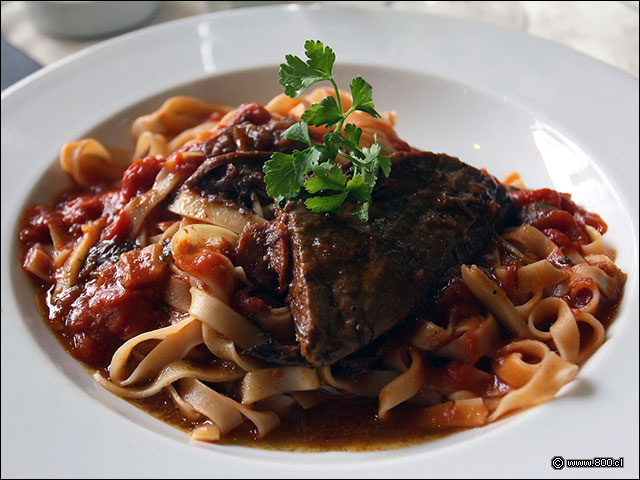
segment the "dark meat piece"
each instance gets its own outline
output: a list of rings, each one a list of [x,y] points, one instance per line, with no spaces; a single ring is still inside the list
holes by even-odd
[[[235,255],[236,264],[242,266],[251,281],[261,287],[271,292],[282,295],[287,291],[290,273],[290,245],[287,226],[282,222],[276,221],[260,224],[247,224],[240,237]]]
[[[292,117],[286,117],[278,120],[272,119],[265,123],[257,125],[248,120],[222,129],[219,133],[203,142],[189,146],[188,151],[202,151],[208,158],[227,153],[241,151],[261,151],[290,153],[295,149],[301,150],[307,147],[305,144],[287,139],[281,136],[284,131],[299,120]]]
[[[135,248],[135,244],[128,242],[117,242],[110,240],[104,240],[93,246],[89,251],[79,276],[79,280],[86,280],[91,272],[92,272],[106,262],[117,263],[121,255]]]
[[[116,263],[122,254],[135,248],[135,244],[128,242],[117,242],[106,240],[104,240],[93,247],[89,250],[85,264],[94,263],[96,267],[101,265],[105,262],[109,262]]]
[[[276,346],[268,343],[263,343],[251,347],[242,351],[241,354],[250,356],[270,365],[283,366],[305,365],[305,360],[300,354],[300,349],[299,345]]]
[[[295,149],[303,150],[307,145],[282,138],[282,132],[298,121],[295,118],[287,117],[279,120],[272,119],[259,125],[246,121],[225,128],[217,135],[202,143],[189,146],[188,151],[203,151],[208,158],[185,183],[186,188],[191,188],[219,200],[229,200],[251,211],[255,200],[267,209],[266,215],[270,219],[272,199],[266,194],[262,168],[273,152],[291,153]]]
[[[209,195],[214,199],[231,201],[248,210],[253,210],[253,200],[258,201],[262,204],[271,203],[272,199],[267,194],[264,186],[262,169],[263,165],[271,156],[271,152],[232,152],[209,158],[185,181],[184,188],[190,188],[201,194]]]
[[[378,359],[376,357],[368,356],[369,357],[346,358],[339,361],[332,366],[332,373],[335,375],[342,376],[361,377],[370,372]]]
[[[452,157],[426,152],[392,154],[393,167],[390,178],[379,183],[374,192],[368,223],[358,220],[351,212],[356,206],[346,206],[340,214],[332,215],[309,212],[300,201],[287,203],[283,212],[291,233],[294,272],[290,290],[290,304],[303,356],[314,366],[330,365],[368,344],[382,333],[399,323],[432,295],[447,271],[474,260],[488,243],[496,228],[501,228],[507,218],[515,215],[515,204],[506,194],[505,189],[492,178]]]

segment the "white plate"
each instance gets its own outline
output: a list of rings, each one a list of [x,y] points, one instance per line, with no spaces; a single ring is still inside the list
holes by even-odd
[[[550,43],[486,25],[412,13],[291,6],[234,11],[191,18],[142,30],[100,44],[32,75],[4,92],[2,103],[2,476],[216,476],[304,477],[541,476],[638,476],[638,82],[625,74]],[[531,187],[549,186],[572,193],[578,202],[602,215],[611,227],[605,239],[619,251],[618,263],[629,275],[622,306],[605,344],[555,400],[490,426],[408,449],[364,454],[343,453],[295,454],[234,447],[189,445],[185,436],[99,388],[48,332],[35,308],[32,290],[17,261],[17,220],[26,203],[47,201],[65,179],[55,161],[61,143],[82,137],[92,130],[108,143],[123,142],[132,115],[153,108],[167,95],[185,93],[230,103],[266,99],[280,91],[275,71],[286,53],[300,53],[307,38],[322,39],[337,52],[339,80],[345,85],[357,70],[372,84],[378,109],[397,109],[399,135],[417,147],[449,153],[500,176],[517,169]],[[624,457],[625,469],[553,471],[549,461],[554,454],[567,458]]]

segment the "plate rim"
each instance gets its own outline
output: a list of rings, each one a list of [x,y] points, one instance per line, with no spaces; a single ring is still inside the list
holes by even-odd
[[[64,68],[65,65],[72,64],[78,60],[93,55],[95,51],[111,48],[122,43],[126,43],[130,38],[152,34],[161,30],[179,28],[182,24],[186,25],[200,21],[205,21],[214,18],[233,16],[243,17],[258,14],[261,10],[270,11],[268,12],[286,10],[287,6],[278,6],[254,7],[245,11],[239,10],[234,10],[205,14],[194,17],[190,17],[152,26],[141,30],[132,32],[97,44],[89,48],[48,66],[11,86],[2,92],[2,100],[4,104],[5,99],[10,98],[17,92],[23,91],[30,85],[34,85],[41,77],[45,77],[51,72]],[[600,68],[604,67],[631,79],[637,84],[637,80],[625,73],[599,61],[586,56],[578,52],[567,49],[565,49],[575,56],[582,57],[592,63],[598,64]],[[8,241],[4,234],[7,232],[5,218],[1,222],[3,223],[3,238],[2,242],[3,246],[3,277],[5,277],[4,273],[8,270],[5,269],[6,245]],[[636,253],[637,251],[637,233],[638,229],[637,212],[637,208],[633,219],[633,212],[631,212],[630,219],[632,226],[632,230],[636,235],[635,239]],[[359,9],[348,7],[321,7],[325,11],[334,10],[341,11],[346,8],[353,10]],[[629,291],[625,290],[625,296],[631,293],[637,295],[637,282],[634,282]],[[381,458],[375,464],[384,463],[393,463],[396,459]],[[546,42],[553,45],[558,48],[565,48],[551,42],[541,39],[530,37],[536,42]],[[472,22],[459,20],[453,20],[453,23],[464,24],[468,29],[470,24],[476,23]],[[627,272],[633,274],[637,277],[637,252],[634,262],[635,272]],[[5,430],[3,426],[2,435],[3,453],[5,449]],[[2,292],[4,305],[5,301],[4,297],[6,292],[3,278],[3,287]],[[544,406],[535,408],[536,412],[543,412]],[[531,411],[521,413],[518,417],[519,418],[531,413]],[[4,381],[3,383],[3,401],[5,397]],[[423,456],[425,452],[415,454],[414,456]],[[2,415],[5,416],[5,408],[3,405],[2,410]],[[437,455],[437,451],[428,453],[433,453],[426,456]],[[5,166],[5,162],[2,166],[4,178]],[[5,468],[5,462],[3,459],[3,475]],[[207,449],[207,455],[211,455],[211,451]],[[400,460],[406,458],[405,454],[401,456]],[[328,456],[324,454],[311,454],[313,455]],[[489,30],[499,27],[490,26]],[[1,369],[5,370],[5,361]],[[320,458],[319,462],[313,462],[314,464],[324,461]],[[517,32],[512,32],[522,36],[527,37]],[[158,92],[152,92],[148,95],[153,95]],[[260,458],[254,461],[261,463]],[[222,75],[228,71],[221,71]],[[192,79],[195,81],[203,77]],[[3,338],[3,348],[5,344],[5,340]],[[419,70],[419,72],[424,73],[424,70]],[[482,26],[483,30],[488,26]],[[363,455],[369,456],[368,454],[356,454]],[[309,8],[305,6],[302,10]],[[193,449],[197,451],[202,449]],[[194,453],[193,456],[199,456]],[[273,460],[278,462],[281,460]],[[347,466],[343,464],[341,467]],[[444,469],[441,473],[445,473]],[[516,424],[522,422],[515,422]],[[452,79],[458,81],[458,79]]]

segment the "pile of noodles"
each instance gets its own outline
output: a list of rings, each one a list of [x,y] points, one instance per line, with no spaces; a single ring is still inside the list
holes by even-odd
[[[385,361],[385,369],[373,370],[358,379],[334,375],[330,367],[316,369],[308,366],[270,367],[238,352],[264,342],[264,330],[277,339],[293,334],[293,322],[288,307],[270,308],[250,320],[229,307],[233,291],[250,285],[243,271],[223,254],[221,245],[235,246],[246,223],[265,221],[258,201],[251,216],[184,190],[167,207],[182,219],[162,227],[162,234],[150,235],[143,226],[148,215],[184,183],[184,174],[173,166],[179,156],[203,156],[202,152],[184,152],[184,147],[211,137],[233,117],[234,108],[184,97],[168,99],[159,110],[137,119],[131,128],[136,144],[133,154],[106,147],[93,138],[64,144],[60,159],[62,166],[82,187],[119,178],[132,160],[152,155],[165,160],[151,189],[130,199],[123,207],[142,255],[158,258],[164,246],[170,245],[169,261],[172,274],[163,299],[179,314],[177,323],[135,336],[118,348],[112,358],[107,377],[96,371],[94,379],[108,390],[124,398],[141,399],[166,391],[184,417],[198,425],[190,434],[193,439],[215,442],[247,420],[255,425],[258,437],[265,437],[297,405],[309,410],[324,400],[327,393],[378,398],[381,421],[395,407],[419,394],[426,402],[415,419],[426,428],[475,427],[490,423],[510,412],[550,400],[578,372],[578,365],[602,344],[606,336],[602,322],[594,316],[603,298],[613,299],[626,277],[614,264],[614,254],[606,248],[599,232],[586,225],[591,242],[578,248],[563,248],[561,254],[570,257],[572,263],[562,268],[550,261],[561,248],[535,227],[524,225],[504,231],[499,244],[523,263],[517,269],[517,288],[508,294],[478,266],[463,266],[460,271],[465,285],[486,309],[486,315],[476,315],[445,328],[429,321],[423,322],[403,350]],[[55,241],[61,234],[52,226],[53,247],[32,249],[25,267],[44,279],[43,263],[50,261],[56,266],[54,298],[74,285],[90,250],[99,240],[105,225],[89,222],[81,227],[83,234],[70,249]],[[424,364],[425,354],[464,362],[475,355],[491,355],[492,370],[499,382],[482,396],[466,390],[447,391],[430,384]],[[394,112],[385,112],[379,120],[357,111],[348,118],[363,130],[361,145],[370,145],[375,137],[390,152],[394,152]],[[273,117],[297,116],[331,91],[319,88],[297,101],[281,94],[265,106]],[[182,257],[206,251],[219,256],[216,270],[195,272]],[[566,299],[586,288],[590,290],[590,302],[573,309]],[[499,281],[509,273],[496,253],[489,268]],[[207,363],[195,361],[193,351],[205,347],[215,361]],[[471,374],[483,382],[491,374],[474,367]],[[518,175],[511,175],[505,184],[524,187]],[[513,339],[504,346],[499,332],[507,331]],[[343,91],[343,109],[350,108],[350,96]],[[478,351],[469,352],[472,343]]]

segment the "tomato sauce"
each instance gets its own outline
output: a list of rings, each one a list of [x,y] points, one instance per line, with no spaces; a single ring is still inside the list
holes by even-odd
[[[446,325],[450,322],[456,324],[465,319],[475,315],[481,314],[484,310],[480,303],[466,286],[460,277],[456,277],[451,280],[447,286],[439,295],[432,321],[439,325]]]
[[[182,152],[177,152],[173,158],[174,164],[174,171],[178,172],[185,178],[189,177],[203,162],[205,157],[196,155],[186,155]]]
[[[75,287],[61,299],[49,300],[50,319],[54,328],[60,334],[67,349],[76,358],[95,368],[104,368],[110,363],[112,355],[119,346],[127,340],[143,332],[159,328],[168,324],[167,310],[162,299],[169,273],[166,262],[143,250],[135,250],[121,254],[118,263],[106,262],[96,269],[91,279],[79,287]]]
[[[533,204],[538,204],[538,208],[544,208],[549,210],[549,207],[555,207],[555,210],[560,210],[565,211],[574,218],[576,224],[581,226],[588,225],[594,228],[601,234],[607,233],[607,225],[598,214],[588,212],[574,203],[569,194],[558,192],[550,189],[528,190],[510,190],[510,195],[523,207]],[[571,224],[570,228],[574,228],[570,221],[566,217],[553,220],[541,220],[552,222],[567,222]],[[585,235],[587,233],[581,232]]]
[[[508,294],[510,293],[518,287],[518,283],[517,272],[518,266],[514,265],[506,265],[506,278],[499,282],[501,287]]]
[[[245,315],[253,315],[267,309],[267,304],[260,298],[249,294],[246,289],[241,289],[234,292],[231,298],[231,307],[238,312]]]
[[[220,130],[227,127],[238,124],[245,121],[248,121],[255,125],[262,125],[268,122],[271,118],[271,114],[261,105],[257,102],[253,102],[247,103],[241,105],[236,109],[218,125],[217,130]]]
[[[131,164],[123,174],[121,192],[124,201],[127,202],[131,199],[139,194],[148,190],[152,187],[156,177],[165,161],[154,156],[148,156],[136,160]]]

